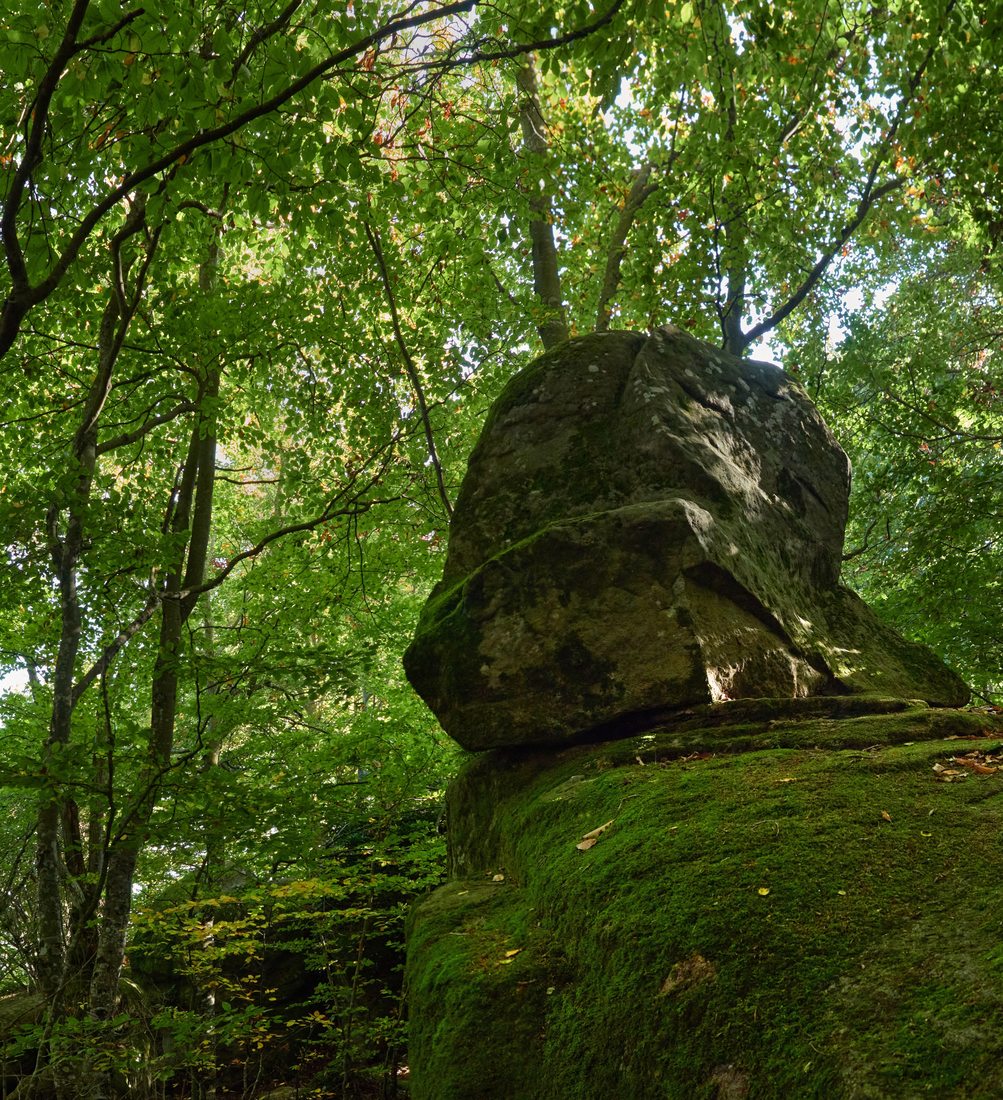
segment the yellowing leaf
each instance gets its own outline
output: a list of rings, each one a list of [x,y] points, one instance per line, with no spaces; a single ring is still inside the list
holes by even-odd
[[[516,955],[522,951],[522,948],[516,948],[505,951],[506,958],[510,958]]]
[[[770,891],[770,887],[760,886],[757,891],[760,896],[765,896],[769,895]]]

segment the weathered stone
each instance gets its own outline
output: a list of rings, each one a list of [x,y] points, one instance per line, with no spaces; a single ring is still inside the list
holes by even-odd
[[[838,583],[849,488],[849,462],[804,392],[779,367],[735,358],[669,327],[653,334],[611,333],[573,340],[542,357],[510,382],[488,417],[457,502],[444,576],[427,605],[405,662],[409,677],[449,734],[469,749],[564,741],[628,718],[642,724],[673,708],[746,697],[788,697],[865,692],[922,699],[939,706],[966,702],[966,686],[926,648],[908,642],[879,622],[859,598]]]

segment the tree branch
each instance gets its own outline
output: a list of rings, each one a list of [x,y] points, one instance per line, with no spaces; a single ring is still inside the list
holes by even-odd
[[[106,672],[118,654],[135,634],[150,621],[161,604],[160,593],[152,592],[143,608],[128,624],[119,631],[114,640],[104,648],[99,659],[90,666],[74,685],[72,689],[72,702],[74,706],[94,681]]]
[[[595,323],[597,332],[608,332],[611,315],[611,303],[619,287],[622,261],[626,251],[626,242],[637,215],[648,197],[658,189],[658,183],[649,182],[655,166],[651,161],[633,171],[634,178],[612,232],[600,291]]]
[[[432,10],[392,21],[317,64],[281,91],[218,126],[198,131],[161,156],[129,174],[85,215],[47,276],[35,286],[30,285],[23,255],[16,237],[16,220],[26,182],[39,157],[49,103],[62,72],[75,50],[75,37],[87,6],[87,0],[77,0],[63,44],[43,78],[32,133],[23,159],[16,172],[0,224],[13,285],[0,314],[0,357],[6,354],[16,339],[23,319],[32,308],[49,297],[58,286],[95,227],[110,210],[141,185],[206,146],[221,141],[256,120],[272,113],[336,67],[394,36],[434,21],[473,10],[481,0],[461,0]],[[44,107],[45,118],[40,125],[39,106]]]
[[[905,93],[900,99],[892,122],[875,150],[860,198],[853,216],[846,222],[835,241],[823,254],[791,297],[767,318],[744,334],[742,347],[747,347],[761,336],[773,329],[796,309],[817,284],[837,254],[863,222],[874,205],[906,182],[905,178],[895,175],[876,187],[877,177],[892,147],[895,137],[918,90],[931,59],[939,49],[945,26],[957,0],[950,0],[945,8],[937,34],[932,36],[930,44],[909,81]]]
[[[823,254],[791,297],[762,322],[745,332],[742,346],[747,347],[761,336],[775,328],[801,304],[821,278],[836,255],[865,219],[873,205],[886,195],[900,187],[907,181],[903,178],[895,176],[860,199],[854,215],[845,225],[834,243]]]
[[[411,356],[401,329],[397,307],[378,233],[368,222],[362,222],[375,258],[390,311],[394,335],[417,399],[429,457],[435,471],[439,495],[447,515],[451,519],[454,512],[446,489],[442,465],[438,455],[423,386],[416,365]]]
[[[189,401],[183,401],[172,409],[149,419],[141,427],[129,432],[107,439],[96,448],[99,456],[136,442],[158,427],[194,410],[193,404]]]

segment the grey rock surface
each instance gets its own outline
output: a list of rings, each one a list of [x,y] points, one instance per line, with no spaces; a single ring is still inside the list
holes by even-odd
[[[444,575],[429,600],[404,662],[409,678],[451,736],[469,749],[574,740],[617,723],[632,730],[677,707],[743,698],[879,693],[957,707],[969,697],[966,686],[927,648],[909,643],[883,624],[838,580],[851,477],[848,460],[805,393],[779,367],[733,357],[670,327],[651,334],[611,333],[574,339],[546,354],[512,380],[493,407],[471,459],[455,511]]]

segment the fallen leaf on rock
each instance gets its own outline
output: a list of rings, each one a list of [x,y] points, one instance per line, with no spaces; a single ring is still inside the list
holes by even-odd
[[[975,753],[971,753],[964,756],[954,758],[953,762],[971,770],[977,774],[984,774],[982,775],[994,774],[999,768],[991,766],[979,759],[981,754]]]
[[[575,847],[579,850],[586,851],[595,845],[602,833],[610,827],[615,819],[611,820],[585,834],[582,839]]]

